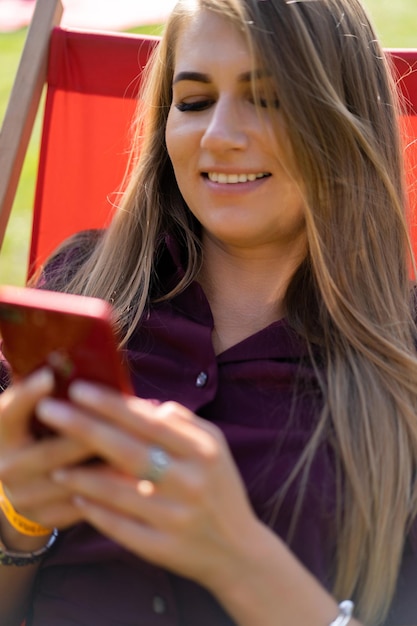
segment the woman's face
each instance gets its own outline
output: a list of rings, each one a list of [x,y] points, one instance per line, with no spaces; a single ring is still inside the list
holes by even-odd
[[[168,118],[166,132],[167,146],[180,190],[190,210],[202,225],[203,237],[208,237],[223,246],[245,249],[266,248],[280,252],[285,251],[305,255],[305,232],[303,203],[299,187],[284,165],[292,158],[280,113],[278,92],[276,107],[272,109],[262,106],[262,96],[266,92],[269,80],[267,68],[253,67],[249,51],[242,34],[226,19],[212,12],[201,12],[184,27],[177,42],[173,83],[173,99]],[[253,76],[261,102],[256,104],[253,92]],[[279,138],[273,128],[280,127]]]

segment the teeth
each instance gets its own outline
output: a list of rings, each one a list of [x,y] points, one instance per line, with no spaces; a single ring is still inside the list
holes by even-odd
[[[225,184],[231,184],[251,182],[264,177],[269,175],[263,172],[256,174],[252,173],[248,174],[228,174],[213,172],[208,172],[208,177],[210,181]]]

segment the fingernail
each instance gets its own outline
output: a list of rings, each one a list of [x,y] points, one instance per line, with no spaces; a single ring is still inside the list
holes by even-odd
[[[49,398],[44,398],[37,404],[36,413],[41,420],[53,424],[62,424],[66,423],[70,420],[72,413],[70,406],[62,402]]]
[[[42,368],[33,373],[28,379],[28,383],[30,387],[38,392],[41,391],[48,391],[53,387],[54,383],[54,377],[52,371],[48,368]]]
[[[93,403],[99,400],[100,396],[100,392],[95,386],[83,381],[76,381],[70,385],[68,392],[69,397],[76,402],[84,402]]]

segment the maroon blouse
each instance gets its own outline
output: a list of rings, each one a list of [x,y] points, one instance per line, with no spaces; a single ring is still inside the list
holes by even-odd
[[[195,283],[171,301],[152,307],[130,341],[128,348],[128,359],[135,391],[138,396],[162,400],[176,400],[219,427],[223,431],[244,481],[253,507],[258,516],[273,527],[310,571],[327,587],[331,586],[335,540],[334,528],[335,486],[331,447],[324,440],[312,464],[305,494],[295,527],[289,537],[290,526],[297,499],[298,480],[288,491],[278,513],[274,515],[274,496],[283,484],[299,458],[315,427],[321,404],[320,393],[304,345],[284,320],[276,322],[216,356],[211,341],[213,322],[209,306],[201,287]],[[86,524],[80,524],[60,534],[56,547],[42,562],[36,581],[28,626],[230,626],[234,623],[214,598],[198,584],[143,561],[100,534]],[[409,595],[415,606],[400,596],[394,621],[388,621],[386,626],[403,626],[417,622],[417,593]],[[169,244],[170,251],[161,258],[160,277],[165,281],[176,280],[182,270],[174,247]],[[410,551],[403,563],[417,574],[417,560]]]

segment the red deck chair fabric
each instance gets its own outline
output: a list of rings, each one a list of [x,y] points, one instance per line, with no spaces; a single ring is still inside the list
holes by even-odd
[[[52,31],[47,78],[47,93],[35,200],[32,239],[29,258],[30,271],[40,264],[65,237],[80,229],[105,226],[110,219],[115,195],[124,175],[130,138],[130,124],[136,105],[141,73],[158,38],[144,36],[74,31],[56,28]]]
[[[403,95],[406,112],[402,120],[402,130],[406,172],[406,176],[408,187],[408,197],[409,201],[408,205],[409,213],[408,217],[415,258],[417,259],[417,49],[403,49],[399,50],[390,50],[397,74],[398,86]]]

